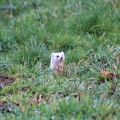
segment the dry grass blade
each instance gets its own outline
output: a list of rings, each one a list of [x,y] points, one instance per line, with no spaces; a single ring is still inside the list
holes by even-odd
[[[105,79],[109,79],[114,78],[112,79],[116,78],[116,74],[115,73],[106,71],[99,68],[97,69],[99,69],[101,73],[103,78]]]
[[[25,105],[24,107],[21,102],[16,100],[14,100],[14,103],[18,105],[18,107],[19,105],[23,113],[24,112],[26,111]]]

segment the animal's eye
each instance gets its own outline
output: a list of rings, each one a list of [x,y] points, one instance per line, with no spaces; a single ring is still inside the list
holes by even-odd
[[[57,59],[59,57],[57,54]]]

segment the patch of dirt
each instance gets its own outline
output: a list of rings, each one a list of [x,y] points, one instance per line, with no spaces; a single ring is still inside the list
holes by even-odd
[[[0,77],[0,89],[2,89],[2,87],[10,84],[14,82],[15,80],[15,78],[7,76],[6,74],[1,74]]]
[[[12,103],[2,102],[0,102],[0,112],[9,112],[14,108]]]

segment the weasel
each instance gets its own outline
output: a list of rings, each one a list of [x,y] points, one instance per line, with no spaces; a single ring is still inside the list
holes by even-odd
[[[64,64],[65,58],[64,52],[57,53],[53,52],[52,54],[51,52],[51,58],[50,65],[50,69],[55,70],[55,72],[58,72],[56,73],[61,74],[63,71]]]

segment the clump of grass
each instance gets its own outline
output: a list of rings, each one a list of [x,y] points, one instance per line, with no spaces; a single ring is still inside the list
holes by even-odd
[[[46,62],[46,65],[48,61],[49,63],[49,56],[47,56],[47,49],[45,45],[46,44],[44,44],[41,42],[36,42],[38,41],[34,39],[34,40],[31,39],[29,43],[27,42],[24,43],[24,46],[22,45],[15,54],[15,56],[19,54],[19,56],[18,56],[16,61],[20,62],[22,64],[34,65],[38,62],[36,61],[40,61],[43,62],[44,65]],[[44,62],[43,60],[44,58]]]

